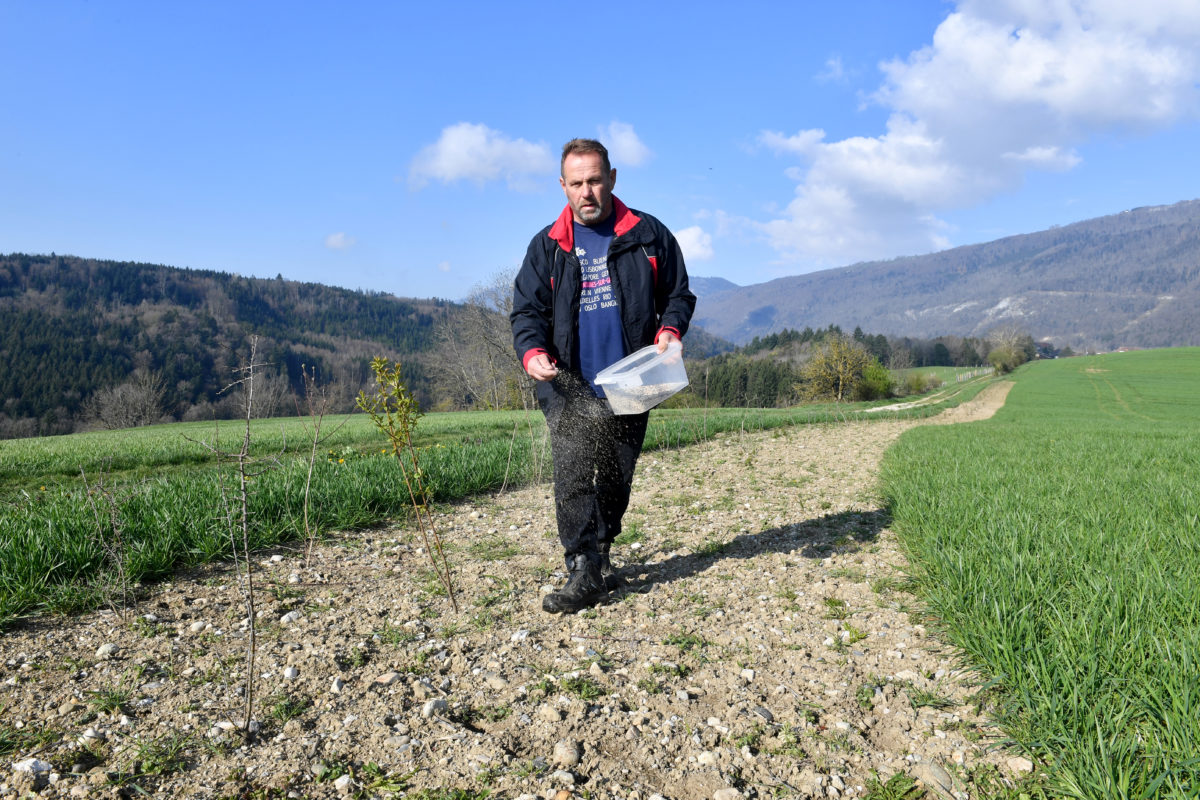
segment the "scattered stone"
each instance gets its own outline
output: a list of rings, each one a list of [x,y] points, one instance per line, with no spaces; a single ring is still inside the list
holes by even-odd
[[[944,797],[950,800],[954,800],[954,780],[945,769],[935,761],[927,760],[922,760],[912,769],[912,775],[929,789],[937,793],[939,797]]]
[[[339,675],[332,680],[330,691],[335,694],[340,694],[345,685],[345,682]]]
[[[570,740],[561,740],[555,744],[553,751],[553,763],[561,767],[568,768],[576,766],[581,761],[581,751],[578,743]]]
[[[1010,771],[1017,774],[1028,773],[1033,771],[1033,764],[1030,760],[1023,757],[1015,756],[1008,759],[1006,763]]]
[[[443,714],[448,710],[449,706],[447,702],[444,698],[434,698],[425,702],[421,709],[421,716],[427,720],[437,715]]]
[[[29,758],[12,764],[13,771],[19,773],[31,773],[35,774],[42,773],[49,773],[52,768],[51,764],[36,758]]]
[[[375,678],[374,683],[375,685],[387,687],[392,685],[401,679],[401,675],[397,672],[393,671],[389,671]]]
[[[550,777],[551,781],[558,784],[570,786],[574,785],[576,781],[575,777],[571,772],[561,769],[553,772]]]
[[[287,625],[299,621],[302,617],[301,612],[294,610],[286,613],[281,616],[279,622],[283,625]]]
[[[735,788],[727,787],[715,791],[712,797],[715,800],[743,800],[744,795],[740,791]]]
[[[95,653],[95,657],[99,659],[108,659],[114,657],[118,650],[117,644],[111,643],[105,643],[100,646]]]
[[[293,680],[299,677],[300,672],[298,668],[294,667],[289,667],[284,670],[283,674],[284,678],[289,680]]]

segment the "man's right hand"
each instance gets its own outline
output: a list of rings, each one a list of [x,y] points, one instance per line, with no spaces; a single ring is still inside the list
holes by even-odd
[[[538,381],[548,381],[557,376],[558,370],[547,354],[538,354],[529,360],[526,366],[527,373],[534,379]]]

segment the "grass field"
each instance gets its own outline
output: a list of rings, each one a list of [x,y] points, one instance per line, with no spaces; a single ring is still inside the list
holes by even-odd
[[[117,583],[143,582],[166,577],[176,570],[230,555],[235,477],[228,461],[219,466],[210,447],[217,438],[222,451],[237,449],[245,428],[236,422],[219,425],[190,423],[60,437],[0,442],[0,622],[31,610],[68,611],[90,607],[113,595]],[[545,425],[540,412],[480,412],[425,415],[416,430],[422,470],[435,502],[446,502],[550,477]],[[410,503],[400,470],[385,441],[363,414],[326,420],[310,493],[309,522],[314,533],[362,527],[409,514]],[[255,421],[252,430],[252,453],[258,460],[250,494],[251,543],[257,549],[304,538],[304,489],[312,438],[301,419]],[[811,405],[787,410],[709,409],[653,411],[646,439],[646,449],[682,446],[724,431],[751,430],[845,419],[855,405]],[[900,413],[914,417],[934,413],[935,409],[916,409]],[[104,492],[95,491],[102,477]]]
[[[884,459],[884,484],[895,527],[908,548],[924,594],[941,627],[995,685],[1006,730],[1019,745],[1051,765],[1054,792],[1077,798],[1194,798],[1200,795],[1200,408],[1200,350],[1192,348],[1037,362],[1021,369],[1004,408],[989,422],[924,428],[908,432]]]

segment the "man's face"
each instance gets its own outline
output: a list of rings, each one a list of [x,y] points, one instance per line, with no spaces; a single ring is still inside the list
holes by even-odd
[[[605,174],[600,154],[592,152],[569,154],[563,162],[560,182],[572,211],[574,220],[581,224],[592,225],[607,219],[612,209],[612,192],[616,176],[615,168]]]

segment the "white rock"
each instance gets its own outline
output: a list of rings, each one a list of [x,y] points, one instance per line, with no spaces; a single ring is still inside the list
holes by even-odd
[[[280,624],[290,624],[298,621],[302,618],[302,614],[298,611],[293,610],[282,615],[280,619]]]
[[[296,679],[300,673],[298,668],[294,667],[289,667],[284,670],[283,674],[284,678],[289,680]]]
[[[400,678],[400,674],[394,671],[389,671],[377,677],[374,682],[375,684],[383,686],[390,686],[396,683]]]
[[[1007,765],[1010,770],[1015,773],[1027,773],[1033,771],[1033,765],[1031,761],[1022,757],[1012,757],[1007,760]]]
[[[117,645],[110,643],[104,643],[97,650],[95,656],[100,659],[106,659],[112,657],[117,651]]]
[[[351,790],[353,779],[348,775],[343,775],[334,780],[334,786],[337,791],[342,794],[348,794]]]
[[[565,770],[556,770],[550,777],[551,781],[558,784],[572,786],[575,784],[575,778],[573,774]]]
[[[564,739],[555,744],[553,750],[553,762],[560,767],[568,768],[577,765],[581,759],[580,747],[576,742]]]
[[[529,635],[529,631],[521,628],[511,635],[510,642],[517,643],[525,641]]]
[[[337,694],[341,692],[345,685],[345,681],[340,677],[335,677],[331,684],[331,692]]]
[[[743,669],[740,673],[740,677],[744,680],[748,682],[753,682],[755,678],[755,671],[752,669]]]
[[[104,734],[98,731],[93,727],[88,727],[78,739],[79,746],[86,747],[103,742],[105,738]]]
[[[736,789],[731,787],[728,787],[717,790],[713,795],[713,800],[740,800],[744,797],[742,793]]]
[[[421,712],[421,716],[426,719],[431,718],[437,714],[444,713],[448,708],[448,704],[446,700],[442,698],[434,698],[426,702],[422,707]]]
[[[207,625],[207,623],[203,621],[196,621],[189,626],[189,632],[194,633],[199,633],[203,631]]]
[[[38,774],[41,773],[48,773],[52,768],[51,764],[36,758],[30,758],[25,760],[12,763],[13,772]]]
[[[703,751],[697,758],[698,763],[703,766],[716,766],[718,760],[716,754],[711,751]]]

